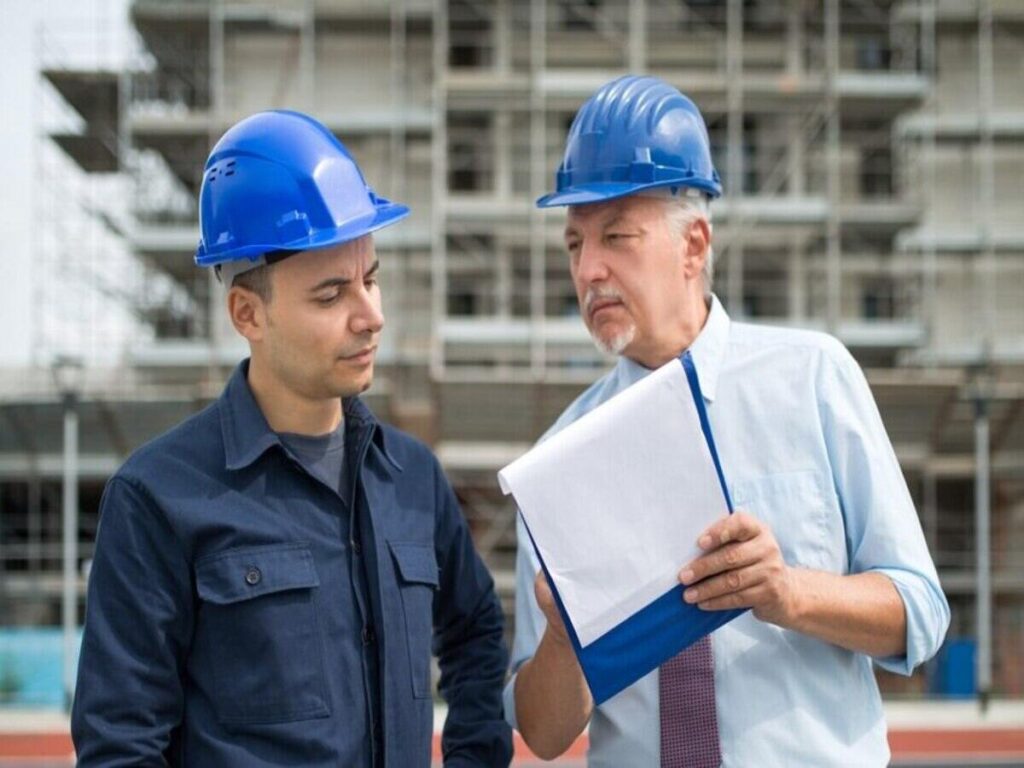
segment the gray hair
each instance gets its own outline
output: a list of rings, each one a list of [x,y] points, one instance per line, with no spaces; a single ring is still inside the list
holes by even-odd
[[[711,213],[707,195],[698,190],[690,188],[670,188],[658,187],[638,194],[664,200],[666,223],[670,232],[679,239],[695,221],[702,218],[706,221],[710,232],[712,228]],[[714,254],[710,241],[709,243],[701,277],[704,296],[705,300],[710,300],[713,286],[714,268]]]

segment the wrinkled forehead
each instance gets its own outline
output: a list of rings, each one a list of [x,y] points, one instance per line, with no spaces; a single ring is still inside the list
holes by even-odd
[[[372,235],[366,235],[360,238],[325,249],[319,252],[309,252],[321,256],[319,263],[328,263],[334,268],[355,271],[365,268],[375,259],[375,247]]]
[[[326,248],[302,251],[280,262],[274,270],[279,274],[288,274],[305,279],[314,279],[328,274],[351,279],[369,268],[376,258],[372,234],[360,238]]]
[[[663,214],[664,206],[658,199],[639,195],[631,195],[611,200],[579,205],[568,206],[566,217],[566,232],[582,227],[593,226],[607,226],[612,223],[630,222],[641,223]]]

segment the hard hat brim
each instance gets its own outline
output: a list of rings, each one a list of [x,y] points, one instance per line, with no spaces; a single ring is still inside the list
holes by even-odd
[[[408,216],[411,210],[406,206],[377,197],[378,205],[373,218],[368,221],[364,218],[344,223],[340,227],[316,230],[310,236],[283,243],[252,244],[235,249],[208,254],[201,243],[195,255],[195,263],[199,266],[213,266],[221,263],[245,259],[256,260],[263,254],[274,251],[299,251],[312,250],[330,247],[354,240],[391,225]]]
[[[536,204],[537,208],[546,208],[588,204],[609,201],[650,189],[675,186],[697,189],[713,198],[721,196],[721,187],[696,178],[688,178],[680,180],[667,182],[662,180],[643,184],[631,182],[595,182],[568,187],[563,190],[547,194],[537,199]]]

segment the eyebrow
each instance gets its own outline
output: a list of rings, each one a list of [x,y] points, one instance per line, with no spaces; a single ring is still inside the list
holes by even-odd
[[[332,277],[324,280],[309,289],[309,293],[316,293],[327,288],[335,287],[339,288],[343,288],[352,282],[352,278],[336,277]],[[379,260],[375,260],[371,266],[365,271],[363,276],[364,280],[373,276],[379,271]]]
[[[644,228],[638,224],[629,220],[624,214],[618,213],[611,218],[606,222],[602,224],[602,231],[606,231],[611,228],[624,225],[644,232]],[[563,233],[563,239],[568,239],[572,236],[578,236],[579,232],[575,226],[570,224],[565,229]]]
[[[643,227],[638,221],[632,220],[624,214],[618,214],[605,223],[603,229],[607,230],[614,227],[622,226],[643,232],[647,230]]]

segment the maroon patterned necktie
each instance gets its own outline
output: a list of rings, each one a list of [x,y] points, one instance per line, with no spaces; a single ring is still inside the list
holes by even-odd
[[[710,636],[705,637],[663,664],[659,670],[659,690],[661,768],[719,768],[721,757],[715,700],[713,659]]]

